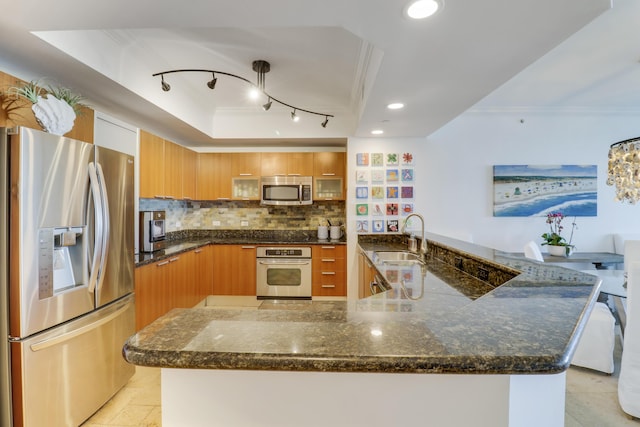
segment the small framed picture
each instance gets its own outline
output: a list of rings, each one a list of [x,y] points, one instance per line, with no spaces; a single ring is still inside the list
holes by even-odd
[[[384,157],[383,153],[372,153],[371,158],[371,166],[377,167],[381,167],[384,166]]]
[[[398,232],[399,230],[399,221],[396,219],[389,219],[391,220],[387,220],[387,231],[390,232]]]
[[[386,157],[386,165],[389,166],[395,166],[399,164],[399,155],[396,153],[388,153]]]
[[[356,215],[359,216],[364,216],[368,215],[368,204],[364,203],[360,204],[356,204]]]
[[[369,221],[367,220],[357,220],[356,223],[356,232],[359,233],[368,233],[369,231]]]
[[[412,169],[401,169],[401,180],[404,182],[413,182],[414,178],[414,170]]]
[[[383,233],[385,230],[384,224],[384,220],[376,220],[372,221],[372,231],[375,233]]]
[[[360,187],[356,187],[356,198],[361,199],[367,199],[368,197],[369,188],[365,186],[358,186]]]
[[[398,187],[392,186],[394,187],[387,187],[387,199],[393,199],[398,198],[399,194],[398,191]]]
[[[359,166],[369,166],[369,153],[357,153],[356,156],[356,164]]]

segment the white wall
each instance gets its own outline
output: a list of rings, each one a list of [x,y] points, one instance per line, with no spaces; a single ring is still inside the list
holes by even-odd
[[[612,232],[640,233],[640,206],[614,202],[614,188],[606,185],[609,146],[615,142],[640,135],[640,117],[628,114],[606,115],[556,113],[552,114],[468,112],[462,115],[426,139],[404,138],[350,138],[348,145],[348,186],[347,220],[349,236],[355,236],[355,156],[357,152],[391,152],[412,151],[416,157],[415,210],[425,217],[427,230],[452,236],[471,235],[475,243],[502,250],[521,252],[525,243],[530,240],[541,242],[540,235],[548,230],[543,217],[493,217],[493,166],[499,164],[596,164],[598,168],[598,215],[594,217],[578,217],[573,242],[579,251],[613,251]],[[349,284],[357,284],[357,258],[355,254],[355,239],[350,239],[349,256]],[[357,289],[349,288],[349,295],[357,295]]]

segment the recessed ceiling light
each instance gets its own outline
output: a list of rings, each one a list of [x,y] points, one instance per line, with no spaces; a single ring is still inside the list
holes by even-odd
[[[436,13],[441,6],[441,1],[433,0],[418,0],[410,3],[406,9],[406,13],[410,18],[417,19],[423,19],[428,17]]]
[[[372,130],[371,133],[371,134],[375,135],[379,135],[384,133],[383,130],[377,129],[376,130]]]
[[[404,106],[404,104],[402,103],[391,103],[387,105],[387,108],[393,110],[398,109],[402,109]]]

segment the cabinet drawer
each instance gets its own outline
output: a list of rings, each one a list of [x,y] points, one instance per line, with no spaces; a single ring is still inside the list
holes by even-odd
[[[314,271],[313,277],[312,296],[346,296],[346,275],[344,270],[340,271]]]
[[[321,258],[313,258],[313,271],[345,271],[345,259],[341,258],[323,257]]]
[[[313,247],[313,258],[334,258],[339,259],[339,258],[343,259],[345,256],[345,245],[319,245]]]

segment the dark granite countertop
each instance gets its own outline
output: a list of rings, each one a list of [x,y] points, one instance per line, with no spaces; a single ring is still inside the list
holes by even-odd
[[[597,296],[600,281],[597,277],[572,270],[507,256],[495,250],[434,235],[428,235],[429,250],[424,264],[392,265],[377,263],[372,251],[404,249],[397,241],[359,240],[359,245],[371,259],[390,290],[365,299],[336,302],[317,301],[285,305],[274,304],[246,310],[213,308],[178,309],[170,312],[130,338],[123,349],[126,360],[136,365],[181,368],[356,372],[505,374],[548,374],[562,372],[568,368],[575,345]]]
[[[184,231],[168,233],[168,237],[165,249],[156,251],[152,253],[144,253],[136,254],[135,261],[137,267],[160,261],[166,258],[203,246],[211,244],[247,245],[281,245],[285,244],[296,245],[320,245],[325,244],[346,245],[346,237],[339,240],[317,240],[317,230],[186,230]]]

